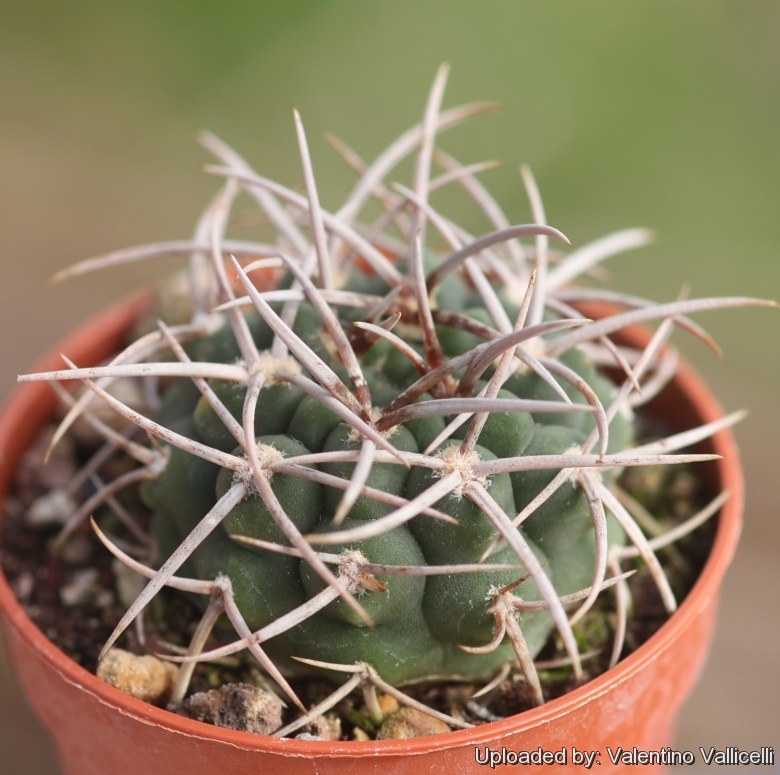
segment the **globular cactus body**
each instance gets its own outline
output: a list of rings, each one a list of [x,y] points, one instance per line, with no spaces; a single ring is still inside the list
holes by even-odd
[[[675,352],[664,345],[675,325],[712,342],[686,315],[701,310],[766,303],[740,297],[655,303],[632,296],[569,285],[598,262],[650,240],[643,228],[621,231],[567,254],[551,249],[547,240],[566,238],[547,224],[535,184],[527,169],[522,174],[536,224],[513,226],[470,169],[434,148],[437,133],[485,108],[476,105],[439,112],[447,69],[434,82],[422,124],[402,136],[368,168],[347,152],[362,177],[344,205],[332,215],[320,207],[303,128],[296,116],[306,196],[257,175],[243,159],[211,135],[203,143],[226,165],[209,170],[228,179],[184,249],[189,255],[190,314],[141,337],[105,367],[54,372],[25,379],[83,379],[95,395],[163,443],[144,448],[103,425],[88,412],[88,398],[78,399],[63,429],[80,413],[139,464],[120,484],[142,483],[142,497],[153,513],[157,571],[132,559],[95,529],[112,552],[150,580],[108,640],[107,649],[164,585],[174,586],[208,601],[186,657],[172,657],[190,663],[248,649],[299,708],[304,707],[285,678],[305,659],[321,670],[353,672],[349,686],[454,678],[485,679],[516,660],[536,702],[545,699],[532,660],[556,629],[576,679],[583,675],[573,625],[584,617],[605,587],[617,585],[613,664],[620,654],[630,598],[621,562],[640,555],[669,613],[677,603],[651,543],[637,522],[651,519],[620,492],[616,475],[625,466],[705,461],[713,456],[676,453],[739,419],[737,415],[637,448],[631,411],[657,394],[674,372]],[[490,222],[492,230],[478,240],[431,208],[428,196],[437,186],[460,183]],[[275,245],[227,239],[225,231],[233,201],[243,187],[279,234]],[[153,417],[131,410],[104,389],[118,377],[154,378],[161,389]],[[657,332],[644,350],[622,348],[609,337],[629,325],[660,320]],[[164,243],[109,255],[69,270],[75,274],[100,265],[183,250],[181,243]],[[416,149],[414,190],[383,184],[388,171]],[[233,644],[204,652],[207,636],[223,612],[239,637]],[[59,542],[116,490],[109,485],[68,520]],[[602,320],[590,321],[577,313],[577,304],[606,300],[616,308]],[[356,218],[371,196],[384,212],[374,224],[360,225]],[[723,503],[723,493],[690,522],[691,528]],[[426,233],[436,230],[442,239],[436,248],[426,248]],[[185,696],[186,669],[173,699]],[[430,178],[434,157],[445,172]]]
[[[376,576],[382,589],[362,591],[359,600],[373,622],[369,627],[340,599],[269,643],[269,651],[281,662],[291,655],[336,663],[369,662],[390,682],[398,683],[430,676],[484,678],[513,656],[509,641],[488,654],[467,654],[459,646],[478,646],[490,641],[494,618],[488,613],[491,591],[509,585],[528,573],[506,543],[492,554],[489,561],[515,567],[495,571],[424,576]],[[230,576],[236,602],[250,628],[256,631],[319,593],[325,584],[304,560],[238,544],[227,537],[236,534],[281,544],[288,542],[261,497],[254,492],[227,514],[220,526],[195,552],[190,561],[196,577]],[[336,552],[360,551],[370,563],[414,566],[477,563],[500,534],[478,506],[461,493],[450,492],[432,505],[458,522],[454,525],[422,514],[387,533],[330,548]],[[286,457],[361,449],[360,435],[320,402],[289,383],[279,382],[259,390],[254,426],[257,444]],[[594,558],[590,511],[582,491],[570,482],[519,527],[560,595],[572,593],[590,585]],[[144,499],[157,515],[161,547],[180,542],[229,490],[235,473],[174,447],[166,471],[143,487]],[[562,453],[580,443],[595,426],[592,413],[531,412],[491,412],[471,453],[479,460]],[[331,525],[344,491],[286,473],[273,473],[269,482],[278,501],[302,534],[349,528],[390,514],[395,507],[366,495],[358,496],[340,527]],[[398,370],[388,342],[378,341],[360,360],[377,415],[415,380],[408,368]],[[234,451],[236,441],[204,397],[198,394],[177,403],[178,418],[173,427],[193,439],[225,451]],[[419,465],[407,468],[397,461],[374,463],[364,485],[411,501],[442,476],[440,472]],[[556,471],[500,473],[486,478],[484,485],[505,514],[514,516],[544,489]],[[453,418],[434,415],[394,426],[385,436],[396,449],[415,454],[423,452]],[[293,330],[325,359],[334,352],[327,329],[307,301],[301,303]],[[555,400],[555,393],[532,372],[512,374],[497,398]],[[235,360],[239,352],[229,325],[189,347],[196,358]],[[597,372],[586,354],[576,349],[564,359],[606,404],[615,386]],[[554,625],[547,611],[522,614],[519,621],[531,654],[539,652]],[[240,423],[246,395],[245,385],[212,379],[211,388]],[[440,338],[449,359],[480,343],[474,335],[441,326]],[[315,467],[344,481],[352,478],[355,462],[324,462]],[[468,427],[467,422],[431,454],[446,457],[447,450],[456,455]],[[271,346],[273,332],[256,317],[251,327],[258,348]],[[618,416],[611,431],[624,445],[632,439],[630,422]],[[539,600],[535,583],[529,577],[518,590],[524,600]],[[463,283],[456,290],[450,280],[447,297],[466,300],[474,292]],[[359,287],[364,272],[354,269],[344,288]],[[421,352],[422,344],[409,325],[407,342]],[[478,319],[472,309],[437,307]],[[572,402],[585,404],[582,394],[569,388]],[[329,363],[348,382],[340,362]],[[623,542],[622,531],[614,530],[612,542]],[[390,289],[374,287],[383,296]],[[475,393],[486,386],[479,381]]]

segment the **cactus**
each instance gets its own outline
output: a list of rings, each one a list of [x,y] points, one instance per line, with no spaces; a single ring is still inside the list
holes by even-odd
[[[677,452],[737,420],[739,415],[653,443],[637,446],[633,409],[657,394],[674,371],[674,352],[665,342],[675,326],[711,342],[687,315],[701,310],[764,303],[744,298],[681,300],[664,304],[572,283],[600,261],[650,241],[645,229],[628,229],[567,253],[567,237],[547,224],[531,172],[521,170],[535,223],[513,227],[475,176],[487,165],[463,166],[434,146],[439,133],[492,106],[476,105],[440,111],[446,68],[434,81],[422,122],[402,136],[369,167],[337,144],[361,178],[341,208],[331,215],[320,206],[301,119],[295,116],[306,194],[265,179],[218,139],[204,134],[203,143],[221,162],[206,170],[225,179],[223,188],[204,213],[191,240],[121,251],[77,265],[60,276],[72,276],[109,264],[170,253],[188,254],[186,315],[158,324],[103,367],[67,369],[26,378],[83,380],[89,389],[74,401],[57,437],[80,415],[139,463],[137,468],[96,495],[66,523],[60,543],[104,500],[123,486],[141,483],[142,499],[153,513],[152,532],[158,555],[149,566],[133,559],[95,528],[110,550],[150,580],[106,644],[106,650],[165,585],[199,596],[204,614],[183,663],[174,701],[181,701],[194,663],[248,650],[298,707],[304,708],[287,679],[304,663],[332,677],[352,673],[342,692],[360,684],[387,688],[422,679],[489,680],[506,665],[517,662],[536,702],[545,700],[533,661],[553,632],[558,632],[575,677],[583,675],[574,629],[607,587],[627,588],[621,561],[638,554],[647,566],[669,613],[677,603],[655,553],[664,539],[648,540],[619,493],[617,474],[627,466],[703,461],[713,456]],[[489,233],[477,239],[434,209],[428,195],[445,184],[462,186],[491,224]],[[278,235],[274,245],[226,238],[230,208],[241,191],[255,201]],[[112,380],[143,379],[160,394],[153,414],[142,415],[111,395]],[[147,447],[108,427],[89,411],[96,396],[157,440]],[[658,331],[642,352],[620,348],[608,338],[626,326],[658,320]],[[382,182],[403,156],[417,152],[412,189]],[[237,634],[225,647],[205,652],[205,641],[224,613]],[[578,313],[578,304],[610,301],[614,313],[594,321]],[[382,206],[376,221],[363,225],[357,218],[370,198]],[[626,594],[617,594],[618,634],[627,616]],[[717,497],[690,525],[717,511],[727,494]],[[434,160],[444,171],[431,177]]]

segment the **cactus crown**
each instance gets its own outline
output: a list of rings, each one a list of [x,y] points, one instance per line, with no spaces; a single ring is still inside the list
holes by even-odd
[[[548,225],[531,172],[521,170],[535,223],[514,227],[475,176],[488,165],[463,166],[436,147],[437,134],[492,106],[472,105],[440,111],[447,69],[442,67],[432,87],[422,122],[404,134],[369,166],[338,145],[360,180],[337,213],[320,207],[301,119],[295,116],[306,194],[301,194],[258,175],[243,159],[210,134],[201,139],[221,164],[206,168],[226,181],[201,218],[192,239],[117,252],[67,269],[62,278],[106,265],[169,253],[189,255],[187,313],[143,335],[103,367],[68,369],[27,378],[84,381],[88,389],[72,405],[57,437],[80,415],[140,464],[92,498],[66,524],[60,541],[116,490],[141,481],[143,498],[154,513],[157,570],[150,570],[99,533],[111,551],[150,580],[110,637],[109,647],[165,584],[203,597],[205,614],[183,663],[176,695],[181,700],[194,662],[249,650],[296,705],[303,707],[287,680],[296,658],[331,674],[352,674],[337,696],[361,684],[400,694],[397,685],[424,678],[488,680],[507,664],[518,664],[535,700],[544,701],[533,658],[556,629],[576,677],[581,675],[581,659],[573,629],[607,586],[626,587],[621,561],[640,555],[670,613],[677,603],[654,552],[665,539],[648,540],[615,483],[616,472],[627,466],[689,462],[713,457],[677,452],[735,421],[739,415],[644,446],[635,446],[632,410],[655,395],[675,371],[675,353],[664,342],[676,326],[712,344],[688,313],[760,302],[740,297],[662,303],[570,284],[604,259],[649,242],[647,230],[627,229],[567,253],[565,235]],[[445,185],[462,186],[492,225],[492,231],[476,239],[432,207],[428,194]],[[279,236],[276,245],[242,241],[225,236],[232,206],[241,191],[253,199]],[[129,377],[144,379],[157,398],[155,412],[142,415],[111,394],[110,382]],[[148,447],[106,426],[91,411],[96,396],[155,439]],[[660,323],[646,350],[638,351],[614,345],[609,336],[629,325],[652,321]],[[206,637],[224,613],[238,638],[216,651],[204,652]],[[412,188],[383,182],[398,161],[416,153]],[[616,311],[596,321],[578,314],[577,306],[592,301],[609,301]],[[383,213],[371,224],[358,220],[368,200],[378,201]],[[626,615],[625,594],[618,594],[616,660]],[[691,522],[690,528],[720,508],[724,493]],[[604,377],[603,366],[621,374],[616,383]]]

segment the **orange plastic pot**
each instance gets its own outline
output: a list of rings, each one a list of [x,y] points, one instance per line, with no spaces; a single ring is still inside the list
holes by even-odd
[[[66,657],[34,625],[14,597],[5,580],[0,577],[0,604],[9,655],[20,683],[30,703],[56,742],[65,775],[108,775],[164,773],[168,775],[244,775],[251,773],[339,775],[375,773],[465,773],[507,768],[524,751],[531,757],[558,757],[553,770],[550,763],[522,767],[524,772],[583,772],[588,755],[601,772],[634,772],[634,764],[612,764],[607,748],[655,752],[671,744],[677,713],[697,680],[707,655],[714,626],[719,586],[736,547],[741,525],[742,479],[736,447],[729,432],[721,432],[700,447],[723,457],[704,466],[712,494],[728,486],[732,495],[718,517],[717,534],[708,560],[695,586],[674,615],[647,642],[614,669],[565,696],[517,716],[469,730],[408,740],[365,742],[330,742],[285,740],[225,730],[183,718],[134,699],[106,685]],[[52,414],[54,401],[50,389],[43,383],[29,383],[14,395],[0,417],[0,498],[7,492],[19,457]],[[42,370],[59,364],[55,354],[63,351],[79,364],[95,363],[117,350],[124,331],[147,302],[139,298],[102,315],[72,336],[35,367]],[[683,363],[674,381],[651,405],[676,429],[684,429],[721,417],[721,410],[699,378]],[[645,334],[629,330],[623,340],[637,342]],[[661,771],[660,765],[645,770]]]

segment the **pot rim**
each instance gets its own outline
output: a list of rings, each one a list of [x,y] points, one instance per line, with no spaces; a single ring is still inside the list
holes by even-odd
[[[743,480],[738,451],[732,433],[727,428],[714,435],[707,443],[721,459],[712,462],[720,488],[730,487],[731,496],[721,509],[712,548],[698,578],[676,612],[650,638],[615,667],[561,697],[517,715],[468,729],[404,740],[326,742],[269,737],[220,728],[177,715],[134,698],[106,684],[66,656],[34,624],[15,597],[4,575],[0,572],[0,607],[8,622],[66,681],[80,686],[105,705],[145,723],[161,726],[186,735],[218,740],[237,747],[307,757],[385,755],[405,755],[433,749],[441,750],[467,745],[479,745],[502,738],[519,730],[531,730],[590,702],[625,681],[672,646],[686,626],[712,600],[733,557],[741,529],[743,508]],[[54,397],[45,382],[36,382],[18,386],[0,410],[0,497],[6,496],[17,461],[54,407]],[[59,352],[67,351],[76,362],[95,362],[111,353],[131,322],[150,305],[150,295],[146,293],[131,298],[90,319],[35,363],[34,371],[60,366]],[[682,360],[673,381],[686,399],[700,410],[696,421],[706,423],[723,416],[722,409],[697,373]],[[624,337],[635,341],[647,335],[640,330],[628,329]],[[17,435],[27,422],[35,431]]]

